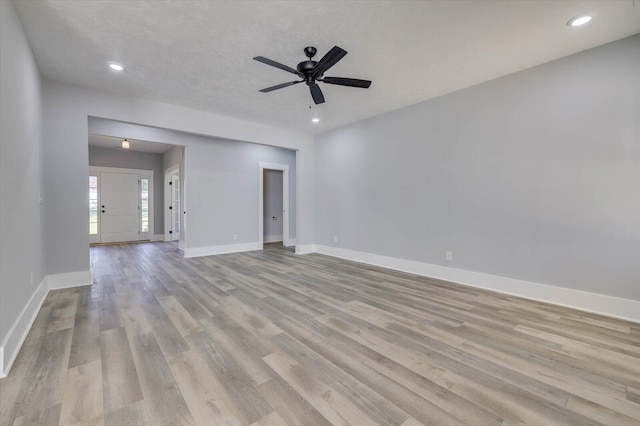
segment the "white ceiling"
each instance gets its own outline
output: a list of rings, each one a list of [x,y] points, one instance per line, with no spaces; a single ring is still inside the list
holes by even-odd
[[[628,36],[640,33],[640,1],[628,0],[569,0],[329,1],[162,1],[154,0],[92,1],[14,0],[43,76],[92,88],[176,104],[225,115],[313,133],[320,132],[412,104]],[[305,58],[302,49],[309,44],[318,48],[317,60],[336,44],[350,53],[325,75],[373,80],[370,90],[321,84],[327,102],[309,111],[310,97],[307,86],[301,84],[265,94],[257,90],[296,79],[294,75],[251,60],[259,54],[292,67]],[[566,27],[568,19],[587,12],[595,19],[583,28]],[[120,61],[127,69],[119,74],[107,68],[107,61]],[[311,116],[320,116],[320,124],[311,124]]]
[[[128,138],[127,139],[130,143],[130,148],[127,150],[159,154],[163,154],[173,147],[173,145],[147,141]],[[120,147],[124,137],[107,136],[94,134],[89,134],[88,141],[89,139],[89,146],[113,149],[124,149]]]

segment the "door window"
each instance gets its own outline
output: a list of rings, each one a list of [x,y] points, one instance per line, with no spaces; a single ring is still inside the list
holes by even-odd
[[[149,232],[149,179],[144,178],[140,180],[140,189],[141,211],[141,232]]]
[[[98,180],[97,176],[89,176],[89,231],[90,235],[97,235],[99,230],[98,227],[98,191],[97,184]]]

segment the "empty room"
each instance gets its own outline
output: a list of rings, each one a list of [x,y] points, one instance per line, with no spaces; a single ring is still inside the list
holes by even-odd
[[[426,0],[417,1],[250,0],[1,0],[0,9],[0,426],[11,425],[402,425],[640,425],[640,3],[636,0]]]

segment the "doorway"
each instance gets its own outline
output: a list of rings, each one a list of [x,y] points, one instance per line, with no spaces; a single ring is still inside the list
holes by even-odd
[[[277,170],[263,169],[263,200],[264,204],[263,211],[263,243],[270,243],[283,242],[283,225],[282,214],[284,209],[283,202],[283,171]]]
[[[90,167],[89,186],[89,219],[90,243],[111,243],[150,240],[153,227],[153,171],[147,170],[122,169],[102,167]]]
[[[289,165],[282,164],[259,162],[259,241],[261,248],[264,248],[264,243],[282,241],[284,246],[289,244]]]

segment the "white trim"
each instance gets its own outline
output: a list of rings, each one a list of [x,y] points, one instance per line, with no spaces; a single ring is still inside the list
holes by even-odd
[[[283,171],[283,210],[282,218],[283,228],[283,236],[282,241],[289,241],[289,235],[290,224],[289,217],[289,166],[290,165],[264,162],[259,162],[259,202],[258,217],[259,229],[258,240],[261,248],[263,248],[264,238],[264,220],[263,216],[264,212],[264,169]]]
[[[105,172],[112,173],[138,174],[139,175],[153,175],[154,170],[135,169],[125,168],[120,168],[100,166],[89,166],[90,174],[93,173]]]
[[[6,377],[9,372],[40,309],[48,293],[47,284],[47,279],[45,276],[24,307],[3,341],[0,350],[2,354],[2,364],[0,364],[0,378]],[[8,358],[5,358],[5,352]]]
[[[90,285],[93,283],[91,270],[86,270],[84,271],[80,271],[68,273],[56,274],[46,276],[48,290],[53,290]]]
[[[315,244],[311,244],[301,245],[299,244],[295,246],[295,254],[299,254],[300,255],[304,254],[308,254],[316,252],[316,246]]]
[[[317,253],[373,265],[461,284],[490,290],[502,293],[590,312],[634,322],[640,323],[640,301],[593,293],[577,290],[470,271],[437,265],[402,259],[322,245],[314,245],[313,250]],[[307,246],[296,246],[296,254],[303,254],[302,249],[308,250]]]
[[[274,235],[264,236],[264,240],[263,241],[264,243],[279,242],[284,242],[282,233],[277,235]]]
[[[185,250],[185,241],[183,240],[179,240],[178,243],[178,249],[184,252]]]
[[[163,234],[154,234],[153,236],[152,234],[151,241],[157,242],[155,241],[165,241],[165,235]]]
[[[289,238],[287,241],[283,240],[283,243],[285,247],[288,247],[295,246],[297,242],[297,238]]]
[[[154,181],[155,175],[154,170],[133,169],[96,166],[89,166],[89,176],[98,176],[98,206],[101,205],[101,173],[120,173],[138,175],[138,204],[139,208],[138,219],[138,240],[143,241],[153,239],[154,221]],[[142,215],[141,204],[141,194],[140,179],[149,179],[149,197],[148,201],[149,205],[149,231],[145,232],[141,232],[141,219]],[[90,243],[102,243],[102,231],[101,214],[98,214],[98,233],[97,238],[90,236]],[[102,209],[99,206],[98,212]]]
[[[172,222],[174,211],[169,208],[173,206],[171,202],[173,196],[172,191],[173,189],[170,183],[171,176],[176,174],[180,176],[180,165],[178,164],[164,170],[164,231],[165,232],[164,241],[172,241],[179,240],[179,233],[170,232],[173,226]],[[180,214],[180,212],[175,214]]]
[[[22,346],[49,291],[66,288],[88,285],[92,284],[92,276],[91,271],[80,271],[76,272],[50,275],[44,277],[34,292],[7,334],[0,347],[0,378],[6,377],[10,370]],[[6,353],[9,358],[4,358]]]
[[[222,254],[242,252],[258,250],[262,250],[262,243],[258,242],[250,242],[252,243],[247,243],[224,245],[202,247],[186,248],[184,250],[184,257],[187,258],[216,255]]]

